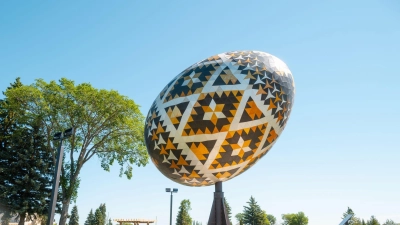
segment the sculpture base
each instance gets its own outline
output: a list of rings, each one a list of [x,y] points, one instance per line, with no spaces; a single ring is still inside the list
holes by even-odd
[[[208,223],[208,225],[230,225],[228,216],[226,208],[224,202],[224,198],[222,190],[222,182],[217,182],[216,184],[215,182],[215,187],[214,198],[210,215]]]

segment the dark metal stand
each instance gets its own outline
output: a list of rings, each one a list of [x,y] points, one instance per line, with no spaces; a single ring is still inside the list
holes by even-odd
[[[226,208],[224,202],[224,196],[222,190],[222,182],[216,182],[215,185],[214,199],[208,223],[208,225],[230,225]]]

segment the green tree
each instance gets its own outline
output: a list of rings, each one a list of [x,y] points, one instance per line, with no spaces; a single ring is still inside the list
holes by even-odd
[[[106,212],[106,207],[105,203],[104,203],[100,205],[99,208],[99,209],[101,213],[101,220],[99,224],[100,225],[106,225],[106,217],[107,219]]]
[[[362,223],[360,219],[356,217],[354,212],[349,206],[348,209],[343,213],[342,220],[346,217],[351,214],[352,215],[354,216],[348,221],[348,223],[350,225],[361,225]]]
[[[385,223],[382,225],[398,225],[392,220],[387,219]]]
[[[368,225],[380,225],[380,224],[377,219],[373,216],[371,216],[370,220],[365,223]]]
[[[111,218],[108,220],[108,224],[106,225],[113,225]]]
[[[94,216],[95,220],[95,224],[98,225],[102,225],[104,223],[104,219],[101,211],[100,208],[97,208],[95,211]]]
[[[95,215],[93,214],[93,210],[91,209],[85,222],[84,225],[96,225],[95,220]]]
[[[191,209],[191,204],[189,200],[185,199],[183,200],[182,200],[180,205],[176,220],[176,225],[191,225],[192,223],[192,219],[189,214],[189,212]]]
[[[269,214],[267,214],[268,221],[270,222],[270,225],[275,225],[276,223],[276,219],[273,215]]]
[[[248,203],[248,206],[244,206],[243,217],[243,224],[250,225],[262,225],[266,224],[265,217],[266,219],[266,216],[259,206],[255,200],[255,199],[252,195],[247,203]],[[269,224],[269,223],[270,222],[266,223]]]
[[[68,225],[79,225],[79,220],[78,209],[76,205],[74,205],[71,211],[71,214]]]
[[[283,214],[282,217],[283,221],[283,225],[307,225],[308,223],[308,219],[303,212],[299,212],[296,214]]]
[[[365,225],[366,225],[366,221],[365,223],[364,219],[362,219],[362,223],[360,224]]]
[[[5,91],[5,95],[15,109],[25,113],[32,117],[40,117],[41,121],[45,128],[43,133],[47,135],[46,146],[52,150],[52,157],[55,165],[56,147],[51,138],[54,133],[73,127],[76,128],[71,138],[65,140],[65,159],[63,163],[60,180],[62,206],[59,225],[65,225],[68,213],[70,202],[76,198],[79,185],[79,175],[85,163],[95,156],[101,159],[101,165],[104,170],[109,171],[112,164],[116,161],[121,167],[120,176],[125,174],[129,180],[132,176],[132,165],[143,166],[148,163],[148,157],[143,137],[143,126],[144,118],[135,102],[113,90],[99,90],[86,83],[75,85],[73,81],[63,78],[58,83],[54,81],[47,83],[41,79],[36,80],[35,84]]]
[[[237,221],[240,225],[243,225],[244,214],[242,213],[237,213],[235,216],[235,217]]]
[[[41,215],[46,214],[48,210],[49,199],[51,194],[51,184],[54,169],[52,160],[48,157],[50,153],[44,144],[47,139],[42,135],[44,127],[40,120],[40,116],[33,118],[27,117],[23,111],[15,111],[7,95],[5,100],[0,101],[0,199],[2,204],[6,205],[11,212],[17,214],[19,218],[19,224],[23,225],[26,220],[32,220],[36,219]],[[23,86],[18,78],[6,91],[13,91],[21,89]]]
[[[229,223],[232,225],[231,214],[231,208],[225,197],[224,198],[224,204],[226,208],[227,213],[228,215]]]

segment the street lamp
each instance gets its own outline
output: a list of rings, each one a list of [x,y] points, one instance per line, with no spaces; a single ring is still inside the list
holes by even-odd
[[[170,225],[172,225],[172,207],[173,195],[171,194],[179,192],[178,191],[178,189],[176,188],[166,188],[166,192],[170,192],[171,193],[170,202]]]
[[[69,137],[73,135],[74,131],[74,128],[69,128],[63,132],[59,132],[55,134],[54,133],[53,140],[55,141],[60,140],[60,144],[58,149],[56,163],[55,171],[53,179],[53,184],[50,202],[47,225],[52,225],[54,220],[54,216],[57,199],[58,192],[59,186],[59,180],[62,163],[64,148],[63,150],[62,143],[63,139],[69,138]]]

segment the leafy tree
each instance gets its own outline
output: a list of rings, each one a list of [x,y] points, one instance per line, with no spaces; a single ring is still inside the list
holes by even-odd
[[[179,208],[178,215],[177,213],[176,225],[191,225],[192,223],[192,219],[189,214],[189,212],[191,209],[191,205],[189,200],[185,199],[183,200],[182,200]]]
[[[388,220],[390,219],[386,220],[386,222],[382,225],[398,225],[392,220]]]
[[[229,223],[232,224],[231,217],[231,208],[225,197],[224,198],[224,204],[226,208],[227,213],[228,215]]]
[[[248,204],[248,206],[244,206],[243,219],[243,224],[250,225],[260,225],[269,224],[268,219],[266,219],[266,215],[264,215],[264,213],[261,209],[260,207],[255,200],[255,198],[251,196],[249,201],[247,202]]]
[[[95,221],[95,217],[93,213],[92,209],[91,209],[85,222],[84,225],[96,225]]]
[[[0,197],[2,204],[4,204],[14,213],[18,214],[19,220],[19,224],[23,225],[26,220],[31,220],[36,219],[41,215],[46,214],[48,210],[49,199],[51,194],[51,183],[54,172],[53,163],[49,157],[50,153],[44,144],[47,138],[42,135],[44,127],[40,120],[40,116],[32,119],[26,116],[23,111],[15,111],[8,97],[0,102]],[[21,89],[23,86],[18,78],[6,91],[13,91]]]
[[[372,215],[369,221],[368,220],[366,224],[369,225],[380,225],[380,224],[377,219],[373,216]]]
[[[78,209],[76,205],[75,204],[71,211],[71,214],[68,225],[79,225],[79,220]]]
[[[242,213],[237,213],[235,216],[235,217],[237,221],[240,225],[243,225],[244,214]]]
[[[269,214],[267,214],[267,218],[270,223],[270,225],[275,225],[276,223],[276,219],[273,215]]]
[[[307,225],[308,223],[308,219],[303,212],[299,212],[296,214],[283,214],[282,217],[283,221],[283,225]]]
[[[116,161],[121,167],[120,176],[125,174],[129,180],[132,176],[132,165],[143,166],[148,163],[148,157],[143,138],[143,124],[144,118],[135,102],[113,90],[99,90],[86,83],[75,85],[73,81],[63,78],[58,83],[54,81],[47,83],[39,78],[33,85],[6,90],[5,95],[16,111],[23,112],[33,118],[38,117],[45,126],[43,132],[46,136],[46,145],[51,151],[54,165],[55,161],[56,146],[51,140],[54,133],[73,127],[76,128],[71,138],[65,140],[65,159],[63,163],[60,180],[62,206],[59,225],[65,225],[68,213],[68,209],[71,201],[76,199],[79,185],[79,175],[85,163],[95,156],[101,159],[101,165],[104,170],[109,171],[112,164]]]

